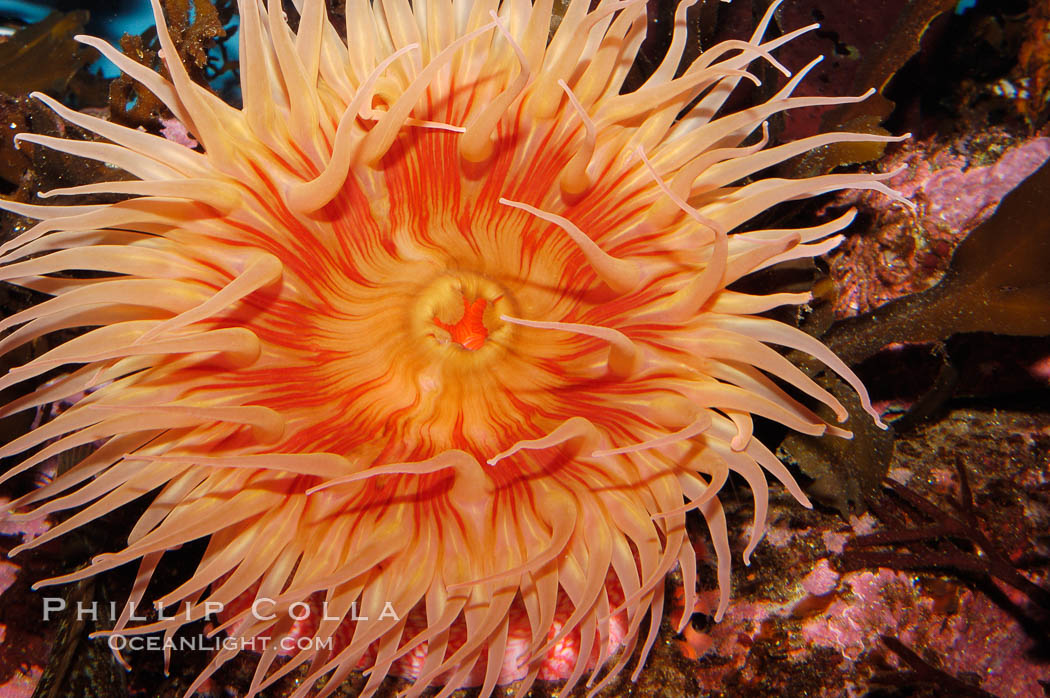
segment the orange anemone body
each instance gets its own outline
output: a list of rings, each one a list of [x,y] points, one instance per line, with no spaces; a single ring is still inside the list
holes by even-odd
[[[621,93],[646,29],[645,2],[572,0],[557,18],[550,0],[455,0],[348,2],[345,39],[329,23],[322,0],[299,0],[298,32],[290,30],[278,4],[240,0],[243,109],[232,108],[189,79],[153,2],[170,81],[92,38],[83,38],[161,98],[201,144],[196,150],[70,110],[41,95],[57,113],[105,139],[91,143],[24,134],[19,139],[120,167],[135,178],[53,191],[45,195],[112,193],[128,195],[118,203],[61,207],[1,202],[1,207],[40,222],[0,249],[1,278],[54,297],[4,321],[0,351],[63,328],[92,328],[0,378],[2,388],[68,364],[83,365],[2,408],[3,415],[90,392],[55,419],[0,448],[0,455],[28,454],[7,477],[81,444],[103,442],[91,456],[9,507],[21,518],[78,510],[31,545],[48,541],[150,492],[154,498],[122,547],[51,583],[76,580],[137,560],[140,568],[131,600],[140,602],[163,553],[196,538],[211,537],[194,576],[159,599],[166,607],[189,603],[197,619],[212,605],[273,598],[276,611],[320,596],[334,617],[313,627],[314,637],[347,636],[334,650],[303,649],[277,670],[274,651],[264,651],[250,694],[293,668],[310,664],[300,694],[327,675],[326,694],[357,666],[374,668],[364,693],[372,693],[399,658],[427,643],[412,695],[440,677],[452,691],[476,671],[486,696],[500,679],[513,607],[533,638],[521,674],[532,684],[557,607],[572,609],[556,639],[575,633],[582,649],[568,681],[610,661],[610,618],[624,618],[624,650],[605,675],[616,676],[643,635],[646,653],[657,635],[667,572],[681,567],[688,610],[694,606],[696,560],[685,520],[694,509],[708,522],[717,559],[722,612],[728,599],[729,541],[717,491],[735,471],[754,492],[755,518],[744,560],[762,538],[770,473],[807,505],[789,471],[752,434],[752,414],[805,433],[847,435],[786,394],[786,385],[846,417],[839,402],[770,346],[792,347],[819,358],[854,387],[871,413],[863,386],[841,361],[806,334],[760,315],[774,307],[805,303],[809,294],[746,295],[726,287],[754,270],[831,250],[853,214],[807,229],[732,231],[777,203],[849,187],[887,191],[877,175],[836,174],[798,180],[747,178],[827,142],[894,139],[836,132],[768,148],[765,119],[787,109],[860,99],[791,97],[804,69],[769,101],[734,114],[721,107],[754,61],[776,62],[770,53],[806,29],[763,41],[772,8],[750,40],[721,43],[680,67],[687,32],[683,2],[666,58],[640,87]],[[292,630],[287,613],[257,619],[245,610],[225,625],[236,637],[279,636]],[[175,632],[187,620],[183,614],[136,627],[121,617],[115,633]],[[220,651],[198,683],[238,650]],[[422,631],[405,623],[412,612],[427,620]],[[54,273],[90,269],[89,279]],[[363,618],[347,632],[351,607]]]

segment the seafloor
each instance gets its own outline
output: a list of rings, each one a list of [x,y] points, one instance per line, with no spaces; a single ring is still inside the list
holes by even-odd
[[[603,696],[869,696],[987,696],[1033,698],[1050,695],[1050,273],[1050,2],[1038,0],[788,0],[776,16],[777,31],[820,20],[822,28],[785,49],[780,58],[795,69],[819,52],[828,57],[806,83],[809,91],[839,95],[876,87],[880,94],[852,111],[793,115],[773,125],[778,139],[797,138],[822,128],[913,133],[911,141],[886,149],[827,150],[786,166],[778,175],[797,176],[847,167],[902,171],[890,182],[918,206],[913,214],[876,196],[845,195],[769,214],[789,224],[857,206],[862,213],[843,245],[817,266],[766,275],[750,283],[767,289],[814,282],[819,301],[798,321],[857,367],[894,430],[860,430],[852,445],[830,451],[766,426],[765,442],[778,444],[818,504],[802,510],[778,487],[771,488],[771,530],[747,569],[735,559],[731,607],[720,624],[712,620],[714,578],[702,523],[695,521],[702,596],[688,629],[679,636],[665,620],[659,641],[635,684],[626,672]],[[129,656],[134,672],[125,673],[100,643],[88,641],[91,623],[42,623],[42,600],[31,584],[94,552],[135,514],[121,511],[101,524],[0,566],[0,698],[79,696],[179,696],[207,658],[176,656],[167,676],[157,652]],[[0,16],[9,30],[0,46],[0,188],[5,196],[26,197],[31,191],[98,178],[101,168],[11,145],[15,132],[63,133],[64,127],[25,95],[38,88],[118,121],[178,137],[170,121],[131,84],[93,73],[91,58],[69,42],[88,18],[69,3],[60,15],[29,14],[30,3],[0,3]],[[749,33],[767,0],[701,0],[689,13],[697,48]],[[120,600],[132,573],[123,570],[63,590],[66,599]],[[751,518],[751,497],[743,483],[731,480],[723,495],[732,531],[742,538]],[[207,687],[213,697],[242,695],[254,664],[249,659],[226,666]],[[674,3],[650,1],[652,35],[641,70],[662,56]],[[234,59],[214,48],[198,76],[229,92]],[[194,0],[197,16],[228,26],[233,2]],[[216,30],[201,19],[182,38],[208,50]],[[7,550],[35,532],[0,523],[0,544]],[[148,34],[124,38],[123,49],[154,61]],[[1,291],[5,315],[28,303],[17,292]],[[25,430],[26,423],[0,421],[4,441]],[[265,695],[283,697],[297,680],[293,675]],[[355,696],[361,678],[342,686],[336,695]],[[534,688],[536,698],[559,694],[553,685]],[[119,23],[91,27],[119,37]],[[393,696],[401,684],[390,678],[382,691]],[[671,596],[680,604],[679,580],[671,578]],[[0,495],[31,485],[23,477]],[[761,95],[741,94],[738,107]],[[188,0],[169,0],[169,12]],[[5,220],[5,236],[19,221]]]

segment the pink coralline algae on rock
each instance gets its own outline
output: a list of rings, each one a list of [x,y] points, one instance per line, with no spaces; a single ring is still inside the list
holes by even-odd
[[[43,672],[42,663],[50,651],[50,637],[46,628],[30,622],[11,623],[13,615],[25,620],[40,620],[34,617],[36,607],[35,596],[29,594],[29,584],[19,577],[25,573],[20,564],[5,559],[0,561],[0,601],[9,611],[4,614],[4,622],[0,622],[0,698],[28,698],[32,696]],[[40,536],[50,527],[46,520],[19,522],[0,519],[0,537],[10,537],[24,542]],[[27,611],[28,617],[20,611]],[[0,500],[2,505],[7,500]]]
[[[161,132],[164,137],[169,140],[180,144],[192,149],[198,147],[198,141],[193,138],[189,133],[186,127],[182,122],[175,118],[161,119],[162,127]]]
[[[874,678],[891,667],[908,670],[882,643],[881,636],[889,636],[933,659],[941,671],[998,696],[1041,696],[1040,682],[1050,681],[1050,667],[1032,657],[1033,642],[1016,618],[984,593],[953,581],[950,576],[917,574],[880,568],[840,571],[836,562],[849,538],[874,532],[880,525],[869,513],[828,528],[790,525],[783,519],[771,525],[767,541],[792,575],[739,593],[722,621],[702,629],[687,628],[678,643],[685,657],[697,660],[697,677],[700,687],[735,686],[741,692],[727,695],[803,695],[833,698],[867,695]],[[957,487],[948,469],[935,469],[921,479],[936,491],[949,497]],[[701,593],[694,611],[710,615],[717,601],[713,592]],[[771,652],[792,669],[788,673],[769,670],[768,657]],[[1038,488],[1047,476],[1040,472],[1024,479],[1024,487]],[[890,475],[897,481],[908,481],[915,473],[899,466]],[[1025,600],[1008,588],[1001,589],[1020,608]]]
[[[817,564],[801,581],[802,588],[811,596],[823,596],[835,590],[839,582],[840,576],[831,567],[827,559],[821,559]]]
[[[890,207],[868,193],[850,193],[837,198],[834,205],[855,205],[875,218],[871,234],[851,236],[830,258],[831,276],[839,292],[833,308],[840,319],[865,313],[891,300],[932,287],[945,273],[955,249],[968,233],[991,216],[1004,196],[1050,158],[1050,138],[1036,138],[1018,145],[988,143],[997,138],[1005,144],[1005,134],[985,134],[979,146],[933,139],[904,145],[881,165],[888,171],[904,167],[889,183],[916,206],[915,211]]]
[[[807,620],[803,627],[803,638],[814,646],[832,648],[852,662],[880,644],[879,636],[885,634],[899,638],[906,646],[923,648],[937,657],[941,670],[955,676],[978,674],[981,689],[999,696],[1036,696],[1040,681],[1049,678],[1046,671],[1026,659],[1031,648],[1028,638],[1009,614],[983,594],[952,585],[934,586],[920,584],[914,575],[881,568],[876,570],[852,572],[842,577],[836,599],[822,614]],[[956,611],[946,616],[940,606],[949,605]]]

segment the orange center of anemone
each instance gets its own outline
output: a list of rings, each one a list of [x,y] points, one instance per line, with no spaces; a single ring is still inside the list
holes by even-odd
[[[478,298],[471,302],[467,297],[463,295],[463,316],[453,324],[444,323],[436,314],[433,319],[434,324],[449,334],[452,341],[467,350],[475,351],[483,345],[489,334],[483,320],[484,311],[488,301],[483,298]]]
[[[500,317],[512,311],[515,293],[484,272],[463,270],[451,261],[452,267],[434,273],[431,267],[410,266],[397,270],[396,275],[399,279],[410,278],[414,275],[432,274],[431,278],[422,284],[409,282],[401,301],[409,310],[407,335],[401,335],[402,339],[422,351],[423,367],[436,364],[459,365],[470,372],[502,353],[510,337],[510,328]],[[389,331],[398,325],[368,323],[378,337],[396,338]],[[392,301],[398,303],[397,296]]]

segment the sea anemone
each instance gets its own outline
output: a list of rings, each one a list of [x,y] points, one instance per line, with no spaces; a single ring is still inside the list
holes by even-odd
[[[141,497],[151,498],[123,546],[48,584],[71,582],[138,560],[131,601],[140,602],[165,552],[207,536],[207,549],[190,579],[157,599],[166,609],[187,604],[189,611],[134,627],[126,610],[113,633],[174,632],[220,605],[229,608],[219,628],[241,639],[305,632],[283,610],[323,600],[328,614],[304,633],[335,644],[303,649],[279,666],[274,645],[263,651],[248,695],[307,663],[298,696],[324,681],[327,695],[355,668],[370,669],[367,696],[392,672],[416,679],[409,696],[443,681],[446,690],[477,682],[487,696],[496,684],[520,678],[524,695],[553,646],[572,639],[577,650],[562,676],[574,685],[589,668],[594,691],[622,670],[648,621],[639,667],[658,636],[668,572],[681,569],[685,624],[695,603],[696,559],[685,521],[693,509],[707,521],[717,562],[721,615],[728,601],[730,546],[718,491],[735,471],[754,492],[754,518],[744,562],[764,533],[768,472],[808,507],[789,471],[752,435],[755,414],[806,434],[850,436],[799,402],[824,403],[842,422],[848,413],[834,397],[769,345],[795,348],[816,357],[851,385],[877,421],[858,377],[815,338],[761,314],[809,300],[808,293],[746,294],[728,287],[753,271],[832,250],[853,213],[808,228],[733,230],[777,204],[844,188],[887,190],[880,175],[841,173],[803,179],[751,178],[774,165],[829,143],[893,138],[834,132],[768,148],[767,118],[789,109],[863,99],[790,96],[815,61],[793,76],[771,53],[811,27],[763,40],[775,3],[750,40],[721,42],[684,66],[687,0],[678,7],[672,40],[662,63],[632,91],[623,88],[647,29],[645,0],[573,0],[558,14],[551,0],[348,0],[345,41],[331,25],[323,0],[297,0],[298,31],[291,30],[278,1],[239,0],[242,109],[191,80],[167,31],[159,1],[151,0],[169,80],[94,38],[80,37],[157,96],[200,144],[195,149],[69,109],[43,94],[36,96],[65,119],[102,137],[90,142],[22,133],[18,140],[110,164],[134,178],[58,189],[39,196],[117,194],[104,203],[48,206],[3,201],[0,207],[40,221],[0,248],[2,279],[53,297],[3,320],[2,352],[50,332],[87,329],[3,376],[0,388],[58,373],[1,410],[3,415],[81,397],[60,415],[0,448],[0,456],[28,454],[7,478],[82,444],[101,443],[91,455],[8,507],[18,517],[77,511],[20,550],[50,541]],[[755,61],[765,61],[790,78],[769,101],[734,113],[723,106]],[[193,688],[240,650],[228,646],[216,654]],[[246,607],[258,599],[273,599],[265,615]],[[513,662],[509,646],[525,637]]]

